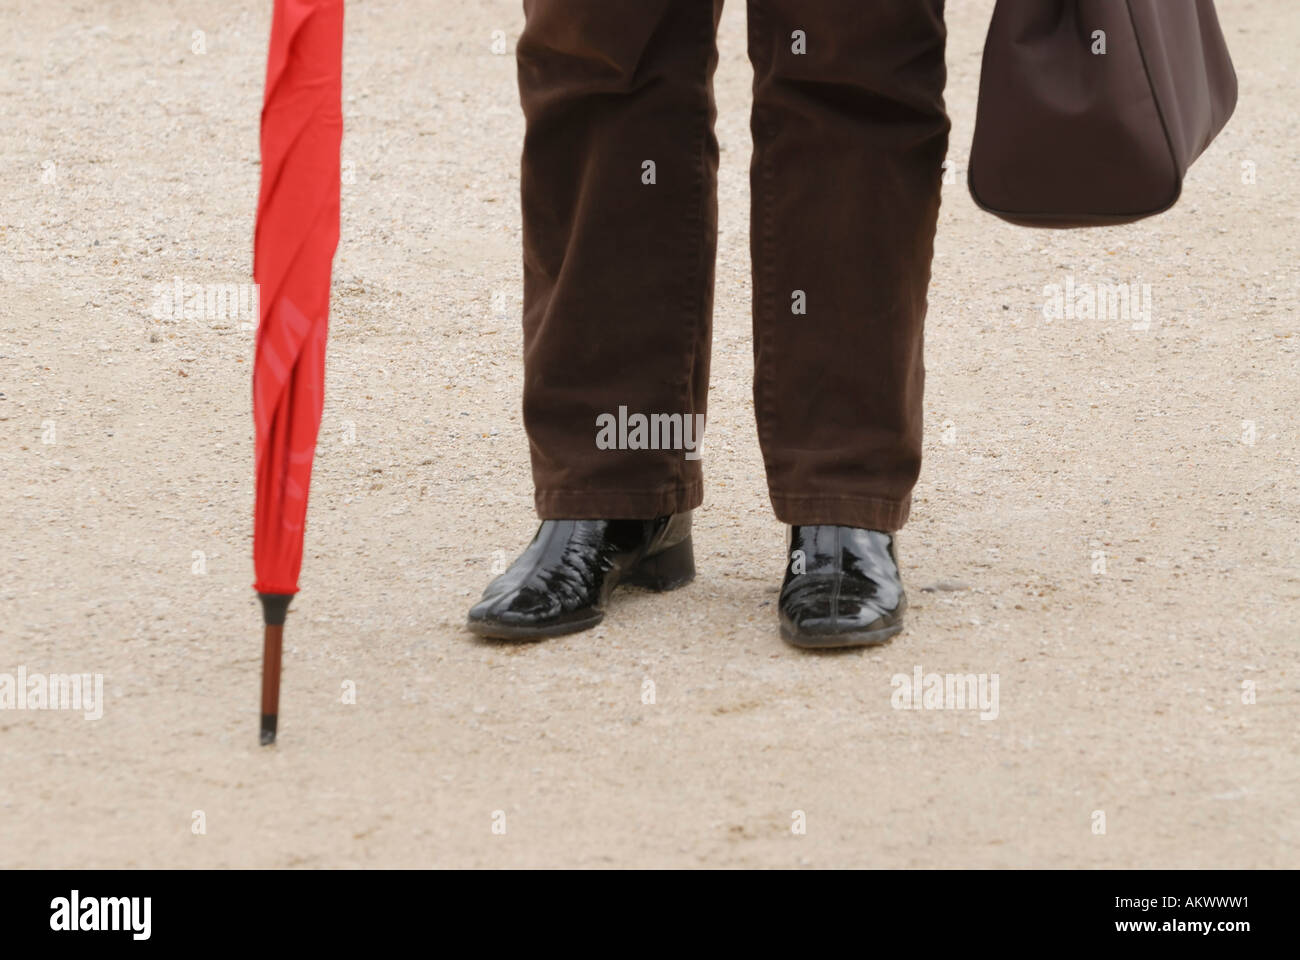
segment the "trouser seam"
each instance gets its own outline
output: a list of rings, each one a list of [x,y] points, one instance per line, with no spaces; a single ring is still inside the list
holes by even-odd
[[[757,121],[753,148],[761,158],[757,165],[760,188],[758,197],[751,196],[751,204],[757,202],[760,208],[758,246],[756,265],[753,335],[755,339],[756,417],[760,446],[771,450],[775,444],[769,440],[774,429],[775,405],[773,398],[773,359],[770,349],[770,328],[776,323],[775,290],[774,215],[774,172],[771,158],[775,135],[770,125],[770,110],[763,105],[760,90],[769,79],[772,63],[765,53],[766,10],[761,0],[750,0],[748,10],[751,27],[750,36],[751,49],[758,54],[752,66],[755,71],[754,111]]]
[[[699,326],[707,297],[701,289],[707,274],[705,261],[708,254],[708,215],[704,208],[707,203],[708,159],[706,155],[709,131],[710,44],[716,43],[711,2],[697,5],[705,14],[706,36],[701,48],[703,53],[703,73],[701,80],[703,103],[700,127],[694,144],[695,172],[690,205],[694,219],[686,223],[687,243],[683,246],[690,250],[690,231],[694,228],[696,256],[685,280],[684,306],[689,322],[686,345],[687,353],[682,393],[682,416],[693,416],[696,411],[693,394],[696,366],[700,361]],[[705,343],[704,350],[711,349],[711,343]]]

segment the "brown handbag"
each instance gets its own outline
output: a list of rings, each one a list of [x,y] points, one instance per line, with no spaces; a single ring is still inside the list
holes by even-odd
[[[1014,224],[1041,227],[1073,227],[1128,223],[1169,209],[1180,195],[1184,173],[1223,127],[1237,103],[1237,81],[1212,0],[998,0],[984,48],[975,130],[968,170],[968,187],[978,206]]]

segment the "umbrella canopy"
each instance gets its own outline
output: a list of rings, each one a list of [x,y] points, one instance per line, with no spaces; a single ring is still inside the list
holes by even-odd
[[[275,0],[261,126],[261,180],[254,245],[254,278],[259,287],[260,316],[253,373],[253,407],[256,432],[255,587],[262,599],[266,627],[262,715],[262,743],[274,742],[278,708],[280,636],[289,600],[298,589],[311,468],[321,418],[331,270],[339,233],[343,0]]]

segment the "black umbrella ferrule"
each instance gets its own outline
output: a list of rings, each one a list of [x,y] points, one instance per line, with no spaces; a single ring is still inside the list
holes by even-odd
[[[261,717],[260,738],[259,736],[260,745],[264,746],[274,744],[276,739],[278,715],[272,714],[263,714]]]

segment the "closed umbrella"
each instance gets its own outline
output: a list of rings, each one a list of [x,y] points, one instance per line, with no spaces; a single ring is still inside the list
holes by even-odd
[[[260,313],[253,377],[253,406],[256,435],[256,498],[254,540],[255,587],[262,602],[265,626],[260,740],[263,745],[276,741],[283,627],[289,603],[298,588],[311,469],[322,411],[331,268],[339,233],[343,0],[275,0],[261,126],[261,179],[254,244],[254,278],[259,287]]]

